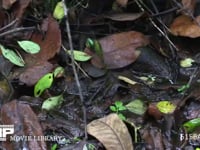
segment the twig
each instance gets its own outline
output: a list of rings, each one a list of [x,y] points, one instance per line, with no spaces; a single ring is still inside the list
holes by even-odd
[[[75,65],[79,68],[77,69],[80,69],[83,74],[88,78],[90,78],[88,75],[81,67],[76,61],[74,61]],[[63,48],[66,53],[67,51],[67,50],[63,44],[62,47]],[[70,55],[67,56],[72,57]]]
[[[179,50],[175,45],[169,38],[158,26],[153,20],[150,16],[149,20],[156,29],[161,33],[164,38],[165,36],[165,38],[170,44],[176,51],[171,50],[172,52],[172,55],[174,59],[176,55],[176,52],[177,50],[178,52]],[[141,0],[137,0],[135,1],[138,6],[141,10],[141,11],[145,12],[146,9],[152,14],[150,15],[155,14],[147,7],[146,6]],[[160,20],[162,19],[158,19],[158,20],[163,26],[166,30],[170,32],[169,28]],[[140,3],[142,3],[144,6],[145,8],[145,10],[143,7],[142,6]]]
[[[64,12],[66,19],[66,23],[65,21],[66,27],[66,29],[68,37],[69,45],[71,53],[72,65],[73,70],[75,78],[79,93],[79,95],[82,105],[83,115],[85,135],[85,139],[86,141],[88,137],[87,132],[87,119],[86,108],[84,102],[83,93],[82,95],[82,90],[79,80],[75,65],[74,55],[73,50],[74,50],[73,47],[71,35],[69,23],[68,18],[68,10],[65,4],[65,0],[62,0],[63,8],[64,8]]]
[[[18,27],[20,28],[16,28],[2,33],[0,33],[0,38],[4,36],[18,32],[27,31],[28,30],[32,30],[36,28],[34,27]]]
[[[16,19],[14,20],[7,25],[6,25],[1,28],[0,27],[0,32],[1,32],[6,29],[9,28],[15,24],[18,20],[19,19]]]

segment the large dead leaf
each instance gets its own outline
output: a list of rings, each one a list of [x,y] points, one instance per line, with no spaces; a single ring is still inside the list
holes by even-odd
[[[52,71],[53,67],[53,65],[48,62],[41,62],[39,63],[38,63],[33,66],[31,66],[24,70],[24,72],[20,74],[19,79],[22,82],[29,86],[31,86],[35,85],[36,82],[43,76],[51,71]]]
[[[19,136],[27,135],[32,136],[43,136],[42,129],[40,125],[37,117],[30,107],[26,104],[23,104],[17,101],[18,100],[15,100],[3,105],[1,109],[1,118],[2,124],[8,124],[6,125],[13,124],[14,124],[14,135]],[[3,142],[3,147],[7,150],[21,149],[38,150],[45,150],[47,149],[45,141],[39,141],[35,140],[29,141],[12,141],[12,143],[9,139],[5,142]]]
[[[45,74],[51,71],[52,71],[53,65],[46,61],[54,57],[57,52],[59,52],[61,44],[61,35],[60,31],[59,26],[56,20],[54,20],[50,15],[48,18],[44,19],[43,23],[41,26],[42,30],[47,33],[44,36],[42,33],[38,33],[38,32],[33,33],[31,40],[40,45],[41,50],[39,53],[35,54],[31,54],[23,53],[24,54],[23,56],[25,60],[26,64],[26,68],[23,71],[19,70],[19,72],[22,72],[19,76],[20,81],[30,86],[34,85],[38,80],[40,78]]]
[[[173,21],[173,22],[170,27],[171,33],[176,36],[183,36],[187,37],[194,38],[200,37],[200,26],[188,16],[182,15],[178,17]]]
[[[136,50],[136,48],[144,46],[148,44],[149,42],[147,38],[141,33],[136,31],[131,31],[127,32],[124,32],[111,35],[103,38],[99,40],[99,42],[101,45],[103,53],[103,59],[104,63],[108,69],[112,69],[121,68],[126,66],[134,62],[138,57],[140,53],[140,51]],[[94,57],[93,57],[92,62],[97,61],[95,60],[100,61]]]
[[[117,114],[111,114],[103,118],[99,119],[93,121],[87,125],[87,130],[89,134],[95,137],[104,145],[107,150],[133,150],[133,146],[131,137],[126,126],[120,118],[119,118]]]
[[[36,32],[34,33],[33,34],[31,40],[32,41],[40,45],[41,50],[39,53],[32,55],[27,54],[25,57],[25,62],[29,64],[35,64],[35,62],[44,61],[48,60],[55,56],[55,54],[59,52],[60,51],[61,43],[61,33],[59,27],[59,26],[56,20],[50,16],[48,18],[44,19],[42,26],[42,30],[43,28],[48,28],[45,34]],[[44,29],[45,31],[47,29]]]

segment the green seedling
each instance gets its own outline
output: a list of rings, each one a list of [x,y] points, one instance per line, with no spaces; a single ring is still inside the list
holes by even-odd
[[[51,150],[56,150],[58,146],[59,145],[56,144],[52,145]]]
[[[94,51],[97,55],[102,57],[103,55],[102,49],[100,43],[99,44],[98,40],[93,40],[95,39],[88,38],[86,42],[86,47]]]
[[[181,94],[185,93],[185,92],[189,87],[190,89],[190,85],[188,84],[186,84],[177,89],[177,91],[181,93]]]
[[[114,112],[115,113],[117,113],[120,119],[125,120],[126,120],[126,117],[120,112],[126,110],[127,110],[127,109],[121,101],[117,101],[113,104],[115,105],[110,106],[110,110]]]
[[[89,143],[87,144],[85,144],[83,148],[83,150],[95,150],[96,148],[93,144]]]

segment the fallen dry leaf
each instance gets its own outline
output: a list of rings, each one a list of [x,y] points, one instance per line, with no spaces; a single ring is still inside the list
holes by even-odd
[[[124,32],[111,35],[103,38],[99,40],[99,42],[101,45],[103,52],[103,57],[104,63],[108,69],[112,69],[121,68],[126,66],[132,63],[137,59],[141,52],[135,49],[139,47],[145,46],[149,43],[148,39],[141,33],[136,31],[130,31],[128,32]]]
[[[9,9],[16,1],[17,0],[3,0],[2,3],[2,7],[5,9]]]
[[[18,136],[22,135],[37,136],[43,136],[42,129],[40,125],[37,117],[30,107],[29,105],[20,103],[19,101],[15,100],[3,105],[1,109],[1,118],[2,124],[4,124],[9,125],[14,124],[14,135]],[[4,142],[3,143],[3,147],[8,150],[20,149],[39,150],[45,150],[47,149],[46,144],[44,141],[30,140],[32,141],[12,141],[12,142],[8,140]]]
[[[116,0],[116,3],[123,7],[126,7],[127,6],[128,0]]]
[[[133,21],[141,17],[144,13],[142,12],[140,13],[117,13],[105,15],[105,18],[108,18],[115,21]]]
[[[98,119],[93,121],[87,125],[87,130],[89,134],[95,137],[104,145],[107,150],[133,150],[133,145],[131,137],[128,130],[126,126],[123,122],[118,116],[117,114],[111,114],[103,118]]]
[[[53,65],[51,63],[44,61],[46,62],[41,62],[29,67],[28,68],[24,70],[24,72],[20,74],[19,78],[20,82],[24,83],[28,86],[32,86],[36,84],[36,83],[41,77],[50,72],[53,70]]]
[[[196,0],[182,0],[182,2],[181,2],[183,6],[184,10],[183,12],[182,10],[183,14],[188,15],[192,15],[194,11],[196,4]]]
[[[183,36],[187,37],[194,38],[200,37],[200,26],[188,16],[184,15],[180,15],[182,16],[177,17],[173,22],[170,27],[171,33],[176,36]]]
[[[19,22],[21,22],[21,18],[22,18],[24,13],[26,10],[26,9],[29,5],[31,1],[32,0],[18,0],[17,2],[16,0],[16,4],[15,2],[13,9],[12,7],[13,11],[13,15],[16,16],[14,17],[19,19]]]
[[[33,59],[38,61],[35,62],[41,61],[45,61],[50,59],[54,57],[56,53],[57,53],[60,51],[61,43],[61,34],[58,23],[57,22],[53,17],[49,15],[43,22],[42,27],[46,26],[48,20],[48,28],[45,34],[39,33],[37,32],[33,33],[31,40],[32,41],[40,45],[41,49],[42,50],[38,53],[33,55],[27,55],[25,60],[26,64],[30,59],[33,60]],[[34,61],[33,65],[35,63]]]

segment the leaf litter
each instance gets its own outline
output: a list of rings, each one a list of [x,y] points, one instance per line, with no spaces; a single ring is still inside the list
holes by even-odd
[[[63,9],[57,14],[56,6],[59,1],[48,1],[2,0],[3,7],[0,11],[0,42],[2,46],[0,55],[0,100],[2,117],[0,121],[4,124],[14,124],[16,131],[13,135],[32,135],[41,136],[46,135],[50,136],[61,135],[64,140],[57,142],[41,141],[19,142],[3,141],[1,146],[6,149],[17,149],[28,148],[32,150],[39,149],[53,149],[55,144],[58,149],[82,149],[87,147],[99,149],[178,149],[183,148],[198,149],[200,144],[199,139],[180,140],[180,136],[183,132],[195,135],[199,134],[199,67],[199,16],[198,12],[199,2],[195,0],[187,1],[130,1],[126,0],[106,1],[69,1],[65,3],[69,7],[67,19],[70,25],[71,33],[66,27],[66,19],[63,15]],[[64,48],[69,50],[70,46],[68,33],[70,33],[75,56],[75,63],[64,50]],[[84,136],[84,114],[81,108],[86,108],[87,129],[89,136]],[[80,84],[77,86],[73,72],[73,64],[74,62]],[[5,50],[11,50],[17,53],[10,56],[5,55]],[[83,94],[84,104],[80,103],[80,86]],[[17,41],[26,41],[25,45],[18,46]],[[26,46],[27,41],[33,41],[32,46]],[[52,80],[48,78],[40,79],[46,75],[50,75]],[[181,60],[193,60],[185,63]],[[36,94],[34,98],[34,86]],[[26,49],[29,53],[22,51]],[[87,38],[90,41],[88,45]],[[20,58],[24,58],[24,62]]]

